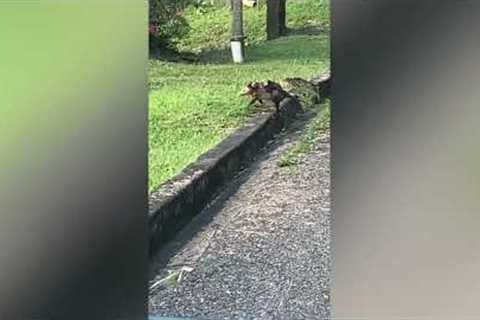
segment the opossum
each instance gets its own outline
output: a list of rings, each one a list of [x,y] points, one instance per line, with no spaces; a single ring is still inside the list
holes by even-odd
[[[251,105],[258,102],[263,105],[266,103],[270,102],[274,104],[276,112],[279,113],[281,108],[279,106],[281,101],[290,95],[278,84],[272,81],[268,80],[266,83],[254,82],[249,83],[241,92],[241,96],[250,96],[251,100],[249,105]]]

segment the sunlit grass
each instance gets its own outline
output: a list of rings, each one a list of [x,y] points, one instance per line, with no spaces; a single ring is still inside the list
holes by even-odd
[[[302,35],[285,37],[272,41],[264,41],[263,37],[265,19],[261,10],[251,9],[246,11],[246,29],[254,32],[249,34],[251,45],[246,48],[247,64],[235,65],[224,59],[218,59],[216,54],[208,64],[208,55],[199,64],[186,64],[151,60],[149,79],[150,84],[149,161],[150,191],[154,190],[165,181],[173,176],[240,126],[253,111],[247,107],[247,102],[238,95],[241,89],[248,81],[270,79],[276,81],[295,76],[309,78],[318,75],[329,68],[329,35],[306,36]],[[230,16],[227,8],[218,8],[203,15],[191,13],[193,32],[182,44],[182,49],[188,51],[221,50],[229,38],[229,29]],[[312,0],[298,2],[298,10],[290,8],[289,21],[294,19],[295,14],[303,14],[305,24],[316,16],[314,12],[304,12],[301,8],[310,9],[318,5]],[[249,19],[262,26],[252,30],[252,23]],[[200,31],[209,29],[208,36]],[[329,9],[321,4],[318,8]],[[325,16],[319,12],[319,17]],[[208,20],[205,16],[213,17]],[[321,3],[325,1],[315,1]]]

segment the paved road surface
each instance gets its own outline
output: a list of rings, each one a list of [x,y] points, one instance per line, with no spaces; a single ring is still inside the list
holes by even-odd
[[[329,158],[330,152],[328,133],[319,136],[314,150],[305,157],[302,163],[292,169],[277,167],[279,157],[299,138],[298,128],[293,127],[268,147],[258,158],[253,165],[240,174],[230,186],[159,254],[151,281],[150,313],[160,316],[179,317],[207,317],[211,319],[327,319],[329,314],[330,220],[329,202],[330,180]],[[171,281],[158,282],[171,274]]]

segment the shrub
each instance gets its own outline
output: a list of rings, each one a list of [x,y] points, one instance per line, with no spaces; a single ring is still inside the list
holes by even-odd
[[[173,47],[179,39],[187,34],[189,30],[189,26],[183,15],[183,10],[194,1],[192,0],[149,0],[149,28],[150,44],[151,48],[173,48]]]

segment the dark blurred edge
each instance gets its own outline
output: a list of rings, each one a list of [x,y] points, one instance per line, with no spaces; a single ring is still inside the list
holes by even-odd
[[[368,227],[359,223],[366,221],[379,221],[382,215],[381,210],[389,205],[393,208],[397,199],[403,199],[401,191],[396,195],[389,194],[391,186],[396,185],[396,180],[383,176],[386,186],[383,191],[380,184],[369,184],[360,180],[383,181],[378,173],[381,166],[396,160],[404,165],[411,164],[422,148],[405,153],[392,160],[392,156],[400,153],[397,147],[400,143],[392,144],[388,151],[388,140],[401,136],[415,142],[416,137],[406,131],[409,123],[405,121],[403,127],[398,119],[405,120],[410,112],[412,122],[421,116],[425,119],[435,118],[435,111],[458,110],[458,115],[447,129],[454,129],[462,119],[462,115],[466,110],[459,92],[453,90],[460,88],[472,96],[469,81],[461,82],[461,73],[465,72],[465,79],[472,79],[462,68],[462,60],[453,60],[462,50],[473,55],[478,48],[474,43],[472,34],[479,30],[472,17],[480,15],[478,0],[332,0],[332,111],[331,162],[333,233],[333,314],[341,318],[355,316],[359,318],[380,319],[392,318],[398,314],[416,316],[408,307],[420,309],[422,304],[429,307],[421,298],[408,306],[418,292],[411,292],[409,297],[399,296],[400,288],[391,287],[391,295],[378,289],[396,277],[402,280],[403,274],[392,274],[390,279],[378,277],[373,280],[360,271],[360,267],[352,263],[339,266],[338,261],[352,261],[359,248],[367,252],[368,248],[361,247],[362,234],[369,235]],[[390,257],[385,257],[385,261],[395,261],[395,265],[415,265],[416,261],[401,261],[393,251]],[[421,284],[423,280],[420,274],[409,274],[410,282],[404,281],[410,285]],[[422,201],[436,201],[431,199],[421,199],[416,203],[407,203],[422,213]],[[389,305],[381,304],[368,293],[379,294]],[[447,306],[430,306],[430,316]],[[425,132],[428,128],[433,132],[440,129],[425,121]],[[426,229],[425,234],[435,233],[436,222],[433,218],[431,230]],[[457,97],[456,105],[440,98]],[[339,230],[346,231],[351,226],[352,234],[335,234]],[[336,286],[341,287],[343,296],[336,296]],[[403,230],[405,241],[409,238],[409,230]],[[440,296],[439,291],[430,293],[428,297]],[[431,252],[437,250],[436,243],[431,243]],[[454,186],[471,190],[473,185],[465,186]],[[437,95],[433,95],[435,86],[439,86]],[[363,268],[370,260],[365,256]],[[464,310],[458,309],[458,320]],[[371,265],[371,270],[375,270],[379,265]],[[375,198],[383,203],[376,206]],[[365,212],[372,207],[378,211]],[[377,234],[378,230],[371,230],[370,234]],[[369,190],[374,190],[366,199]],[[356,227],[351,221],[359,222]],[[418,249],[411,247],[411,253]],[[441,284],[445,279],[437,279]],[[459,169],[451,167],[452,172]],[[444,83],[443,89],[438,83]],[[427,165],[419,161],[418,165]],[[423,149],[431,147],[426,144]],[[375,162],[378,167],[373,169]]]
[[[31,113],[37,112],[38,101],[61,104],[51,119],[52,126],[62,127],[64,119],[71,119],[72,109],[81,114],[82,107],[96,117],[92,122],[84,123],[73,133],[65,129],[71,136],[65,137],[65,149],[48,149],[56,143],[47,142],[38,148],[42,154],[27,150],[16,155],[17,150],[0,150],[22,159],[11,167],[15,170],[33,172],[35,177],[14,182],[16,196],[23,193],[22,187],[34,192],[32,198],[14,199],[5,204],[0,198],[0,216],[3,235],[0,251],[0,320],[147,320],[148,276],[146,226],[148,206],[147,173],[148,158],[147,119],[147,1],[137,0],[124,4],[116,1],[72,2],[73,7],[91,10],[112,8],[110,22],[126,12],[114,9],[124,5],[132,8],[130,19],[135,20],[133,32],[121,30],[122,21],[118,21],[119,32],[103,43],[88,42],[90,35],[85,35],[85,52],[94,56],[100,54],[96,47],[108,48],[109,42],[126,50],[117,54],[132,59],[130,64],[113,66],[106,57],[97,58],[106,64],[105,70],[90,70],[89,76],[96,74],[109,81],[104,88],[84,97],[63,96],[64,88],[58,87],[58,97],[28,97],[32,100]],[[98,23],[96,20],[88,21],[84,14],[74,22],[57,19],[52,22],[54,37],[45,32],[45,43],[52,43],[51,53],[47,45],[41,48],[31,47],[32,56],[51,62],[59,53],[58,31],[68,33],[69,23]],[[54,16],[51,5],[59,4],[63,10],[71,4],[62,1],[26,2],[7,2],[1,5],[22,5],[29,10],[29,5],[42,9],[43,3],[51,6],[39,12],[46,21],[49,14]],[[44,172],[37,169],[37,157],[50,161],[50,168]],[[42,87],[42,83],[29,83],[29,79],[22,79],[26,97],[30,88]],[[44,137],[47,126],[29,127],[34,136]],[[85,106],[86,101],[102,101],[99,110],[92,110],[92,105]],[[72,66],[65,66],[65,78],[78,76],[67,71]],[[132,35],[142,34],[145,29],[145,38],[132,39]],[[84,76],[85,89],[93,80]],[[121,79],[114,78],[118,71],[125,76]],[[22,61],[2,61],[1,63],[22,63]],[[72,50],[71,54],[77,57],[82,54]],[[30,40],[26,39],[14,39],[17,43]],[[122,92],[118,88],[122,86],[130,88]],[[30,27],[29,21],[24,21],[25,28]],[[49,75],[45,74],[45,83],[49,81]],[[35,179],[38,175],[46,180]],[[127,48],[132,44],[136,49]]]

